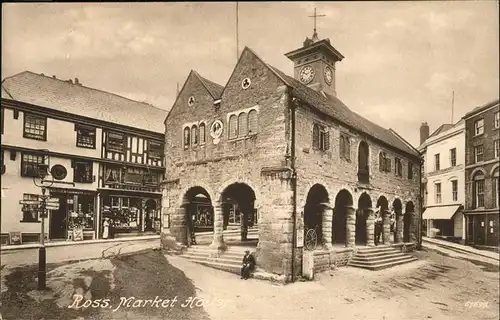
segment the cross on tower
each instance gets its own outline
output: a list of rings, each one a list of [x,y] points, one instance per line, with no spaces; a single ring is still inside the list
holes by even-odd
[[[326,15],[317,15],[316,10],[316,6],[314,9],[314,15],[310,16],[308,16],[314,18],[314,34],[316,34],[316,27],[317,21],[317,17],[326,17]]]

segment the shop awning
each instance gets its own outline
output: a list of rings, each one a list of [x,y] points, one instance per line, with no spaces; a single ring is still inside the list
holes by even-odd
[[[450,220],[460,207],[460,205],[455,205],[453,206],[446,206],[430,207],[426,209],[423,213],[423,219],[430,220],[428,219],[437,220]]]

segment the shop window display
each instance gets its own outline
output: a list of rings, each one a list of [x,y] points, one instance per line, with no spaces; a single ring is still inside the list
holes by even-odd
[[[94,229],[94,196],[79,195],[75,195],[75,196],[67,198],[68,210],[68,230],[81,229]]]

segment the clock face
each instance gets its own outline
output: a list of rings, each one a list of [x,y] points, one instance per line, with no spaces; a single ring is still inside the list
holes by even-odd
[[[327,66],[328,67],[325,67],[324,71],[325,81],[330,85],[332,81],[332,72],[331,68]]]
[[[315,73],[313,68],[310,66],[304,66],[306,67],[302,68],[299,74],[299,79],[302,83],[306,84],[312,81],[314,78]]]

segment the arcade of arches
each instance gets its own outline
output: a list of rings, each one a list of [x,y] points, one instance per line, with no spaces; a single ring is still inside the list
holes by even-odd
[[[323,185],[315,184],[309,191],[304,209],[304,233],[311,229],[316,231],[319,247],[329,247],[340,244],[347,247],[358,246],[373,246],[377,244],[376,237],[377,233],[375,227],[377,219],[381,222],[380,238],[378,243],[382,244],[413,242],[417,240],[415,229],[416,223],[415,207],[411,201],[407,202],[403,209],[403,204],[400,199],[395,199],[391,205],[383,195],[376,200],[374,208],[371,197],[366,193],[361,194],[356,207],[354,207],[353,198],[350,192],[345,189],[340,190],[331,203],[327,190]]]
[[[414,204],[409,200],[405,205],[397,198],[390,205],[386,197],[381,196],[375,201],[366,193],[361,193],[355,207],[352,194],[346,189],[340,190],[335,197],[331,197],[324,186],[316,184],[309,190],[303,210],[304,234],[310,229],[315,229],[319,248],[331,248],[335,245],[341,245],[346,247],[361,246],[373,246],[377,243],[384,244],[408,242],[416,242],[416,228],[417,220]],[[233,183],[225,188],[214,200],[204,188],[198,186],[190,188],[183,196],[181,212],[178,216],[184,218],[172,227],[177,228],[182,242],[189,245],[196,241],[197,234],[207,234],[212,247],[225,248],[224,231],[229,229],[240,230],[240,241],[246,241],[248,228],[258,225],[255,192],[245,183]],[[376,241],[376,221],[381,221],[380,240]]]
[[[247,241],[248,228],[252,227],[257,224],[257,216],[255,206],[255,193],[248,185],[241,183],[234,183],[225,188],[218,199],[212,199],[207,191],[203,188],[198,186],[190,188],[184,195],[181,208],[183,217],[180,226],[183,231],[181,239],[184,243],[189,245],[197,243],[197,236],[201,234],[205,234],[213,235],[211,242],[214,247],[221,248],[225,246],[223,235],[223,230],[240,230],[240,241]]]

